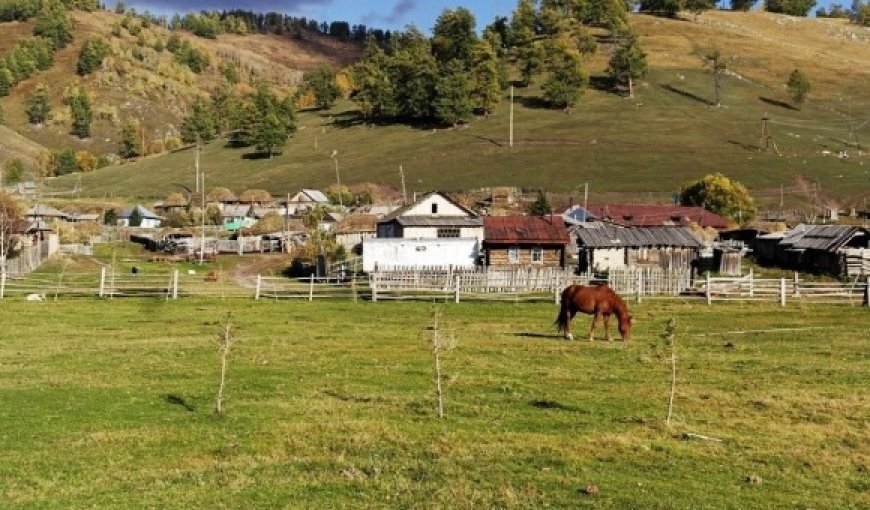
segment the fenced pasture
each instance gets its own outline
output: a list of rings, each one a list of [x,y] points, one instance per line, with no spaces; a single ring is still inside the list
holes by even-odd
[[[152,297],[108,300],[84,299],[36,302],[0,301],[0,450],[0,498],[6,507],[43,508],[249,508],[253,507],[350,508],[858,508],[868,507],[867,383],[870,312],[863,308],[823,305],[780,308],[775,302],[716,303],[650,300],[631,306],[636,322],[631,343],[561,340],[552,327],[557,308],[551,303],[471,303],[375,302],[328,299],[308,301]],[[459,347],[443,357],[446,418],[436,417],[431,355],[426,341],[432,306],[442,306],[441,324],[455,333]],[[228,311],[232,313],[233,335],[221,416],[213,411],[221,367],[217,336]],[[677,379],[672,426],[665,425],[671,374],[670,349],[659,337],[670,317],[676,319]]]

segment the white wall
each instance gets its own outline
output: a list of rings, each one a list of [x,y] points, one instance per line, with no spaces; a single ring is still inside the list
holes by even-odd
[[[377,268],[384,269],[399,267],[407,268],[436,266],[441,267],[447,267],[474,268],[479,250],[479,243],[477,239],[473,238],[410,239],[406,238],[370,238],[363,241],[363,270],[367,272],[373,271]]]
[[[403,235],[405,239],[420,238],[437,238],[438,227],[405,227],[403,230]],[[460,238],[475,238],[482,243],[484,234],[484,230],[482,226],[477,227],[464,227],[460,228]]]
[[[438,194],[433,194],[411,208],[401,216],[431,216],[435,217],[448,216],[461,216],[468,217],[468,213],[455,205],[444,197]],[[437,204],[437,213],[432,214],[432,204]]]
[[[625,256],[625,248],[612,248],[608,249],[597,249],[593,250],[592,260],[593,264],[593,269],[598,270],[602,270],[622,268],[626,267]]]

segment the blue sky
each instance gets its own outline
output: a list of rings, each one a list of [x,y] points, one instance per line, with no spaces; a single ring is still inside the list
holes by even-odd
[[[280,1],[256,0],[125,0],[125,4],[140,11],[149,10],[155,13],[170,15],[175,12],[182,13],[203,10],[228,10],[240,8],[257,12],[277,11],[300,17],[304,16],[322,21],[347,21],[352,24],[364,24],[370,27],[396,30],[412,23],[425,32],[429,33],[438,15],[445,9],[464,6],[475,14],[479,30],[491,22],[496,15],[508,16],[517,4],[516,0],[470,0],[446,2],[437,2],[422,0],[286,0]],[[823,5],[827,6],[835,0],[821,0],[813,10]],[[851,0],[844,0],[840,2],[847,7],[851,5]],[[107,5],[113,6],[115,0],[105,0]]]

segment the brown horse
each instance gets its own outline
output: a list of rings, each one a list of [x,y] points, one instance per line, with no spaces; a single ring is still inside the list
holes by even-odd
[[[564,289],[561,296],[561,309],[556,321],[559,331],[564,332],[566,339],[572,340],[571,322],[577,312],[594,315],[588,338],[593,341],[595,327],[603,316],[607,340],[610,341],[609,320],[611,314],[616,314],[618,321],[618,328],[623,341],[629,341],[632,318],[625,302],[610,288],[605,284],[591,286],[571,285]]]

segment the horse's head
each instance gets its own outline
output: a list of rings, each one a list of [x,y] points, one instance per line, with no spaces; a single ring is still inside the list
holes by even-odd
[[[630,333],[633,319],[631,315],[625,315],[619,318],[618,328],[621,336],[624,341],[630,341]]]

